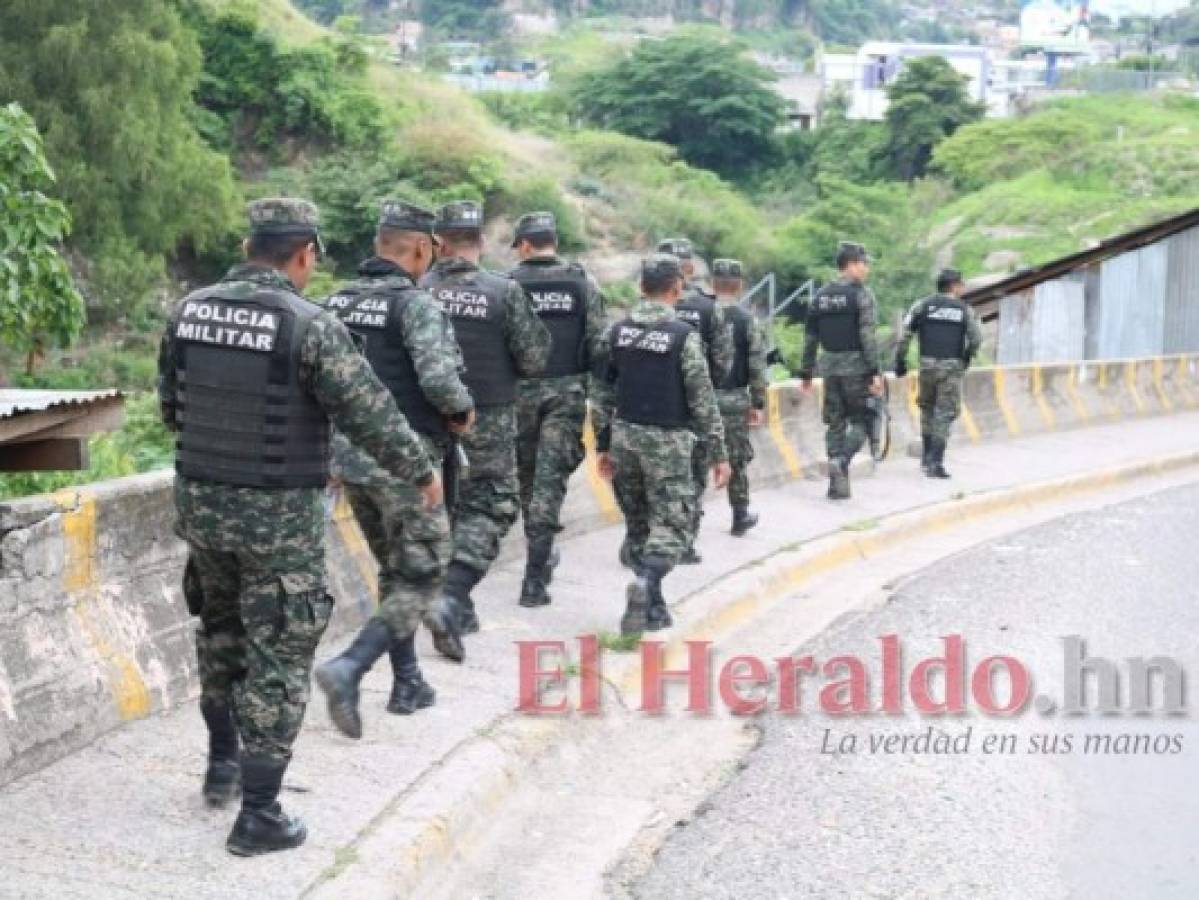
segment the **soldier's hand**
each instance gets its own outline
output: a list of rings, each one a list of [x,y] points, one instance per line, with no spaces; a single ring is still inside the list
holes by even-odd
[[[435,472],[432,481],[419,489],[422,497],[424,509],[427,511],[431,511],[442,505],[444,501],[444,488],[441,477]]]
[[[884,381],[882,375],[875,375],[871,381],[869,391],[872,396],[881,397],[884,389]]]
[[[746,422],[749,427],[759,427],[765,423],[765,412],[757,408],[748,410],[746,417]]]
[[[462,435],[470,432],[473,428],[477,419],[476,410],[472,409],[465,416],[459,417],[452,417],[448,420],[447,427],[454,435]]]
[[[731,465],[726,461],[718,463],[712,467],[712,472],[714,487],[718,490],[726,488],[730,480],[732,472]]]
[[[597,469],[600,476],[607,481],[612,481],[614,477],[614,467],[611,458],[610,453],[605,452],[597,454]]]
[[[801,380],[801,393],[805,396],[810,396],[813,391],[813,382],[811,378]]]

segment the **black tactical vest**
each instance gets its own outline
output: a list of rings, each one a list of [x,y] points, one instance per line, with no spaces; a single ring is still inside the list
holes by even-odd
[[[753,316],[739,306],[731,305],[724,308],[725,319],[731,323],[733,341],[735,354],[730,374],[719,387],[725,390],[735,390],[749,386],[749,373],[748,358],[750,331],[754,326]]]
[[[716,303],[715,298],[696,288],[690,290],[686,297],[675,306],[676,318],[692,326],[700,335],[705,347],[710,369],[715,372],[716,368],[712,355],[715,344],[715,327]]]
[[[510,275],[523,287],[550,333],[552,340],[550,355],[546,366],[540,377],[553,377],[582,374],[588,370],[589,362],[585,340],[587,281],[586,272],[576,264],[543,265],[526,263],[516,267]]]
[[[422,282],[452,321],[456,338],[464,358],[466,370],[463,380],[470,392],[476,406],[508,405],[515,401],[518,373],[504,334],[507,296],[510,282],[501,276],[480,270],[442,273],[434,270]]]
[[[348,328],[379,379],[389,389],[414,431],[430,436],[442,436],[447,433],[444,417],[423,393],[412,357],[405,344],[402,317],[416,289],[412,281],[399,271],[384,278],[366,278],[352,283],[330,297],[326,304]]]
[[[259,285],[248,298],[237,298],[228,281],[191,294],[180,302],[170,324],[174,343],[176,386],[177,472],[189,478],[234,486],[258,488],[322,488],[328,480],[329,420],[316,402],[299,384],[300,349],[305,333],[321,308],[288,291]]]
[[[810,322],[815,317],[821,348],[833,352],[861,351],[859,298],[861,294],[861,285],[835,282],[819,290],[811,302],[808,314]]]
[[[921,357],[940,359],[962,359],[966,333],[966,312],[964,304],[955,298],[937,295],[926,302],[918,324]]]
[[[677,320],[641,325],[628,318],[612,327],[610,334],[612,360],[617,376],[617,393],[616,416],[623,421],[665,428],[684,428],[689,426],[691,416],[683,376],[682,355],[685,342],[693,327]]]

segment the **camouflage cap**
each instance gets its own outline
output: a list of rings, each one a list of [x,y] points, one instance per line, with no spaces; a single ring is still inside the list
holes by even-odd
[[[662,241],[658,244],[657,249],[658,253],[670,254],[680,259],[688,259],[692,258],[694,253],[693,246],[690,240],[686,238],[670,238]]]
[[[683,274],[679,259],[675,254],[661,253],[655,253],[643,260],[641,268],[642,277],[657,280],[665,280],[671,277],[682,278]]]
[[[523,215],[517,222],[512,246],[517,246],[522,239],[536,235],[557,235],[557,229],[556,216],[550,211],[538,211]]]
[[[310,235],[317,236],[319,221],[319,209],[310,202],[302,199],[278,197],[261,199],[250,202],[246,207],[252,235]]]
[[[418,205],[399,199],[387,199],[382,202],[379,227],[432,235],[436,218],[434,213]]]
[[[437,211],[434,229],[439,232],[450,231],[481,231],[484,223],[484,217],[482,207],[473,201],[455,201],[441,206]]]
[[[843,241],[838,244],[837,259],[838,266],[843,266],[853,262],[862,261],[869,263],[873,263],[873,258],[862,244],[854,242]]]
[[[718,259],[713,261],[711,268],[711,273],[714,278],[718,278],[739,279],[743,277],[743,266],[741,261],[733,259]]]

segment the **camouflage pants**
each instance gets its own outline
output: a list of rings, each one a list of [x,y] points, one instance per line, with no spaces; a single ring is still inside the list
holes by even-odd
[[[317,545],[307,565],[297,570],[293,559],[256,556],[253,552],[216,551],[190,546],[190,555],[204,597],[196,643],[203,697],[232,704],[246,753],[289,761],[292,747],[300,729],[310,693],[309,682],[314,654],[331,616],[334,600],[325,590],[322,547]]]
[[[555,534],[561,530],[560,515],[570,477],[585,457],[582,437],[586,414],[586,389],[584,376],[570,376],[560,378],[530,379],[520,382],[517,405],[517,466],[520,489],[520,501],[526,537],[530,540]]]
[[[921,411],[921,427],[922,435],[948,441],[953,425],[961,412],[961,389],[963,377],[963,371],[942,368],[927,367],[920,369],[918,404]]]
[[[727,451],[732,472],[727,491],[730,504],[734,509],[748,507],[750,501],[748,467],[755,455],[748,424],[746,420],[751,407],[750,399],[746,391],[734,392],[718,392],[718,399],[724,425]]]
[[[615,496],[625,518],[630,549],[635,557],[660,556],[674,564],[689,545],[695,497],[693,474],[691,466],[696,440],[694,433],[685,429],[666,429],[617,421],[613,427],[611,450]]]
[[[469,476],[459,487],[459,494],[453,514],[454,561],[485,574],[498,555],[501,541],[515,522],[518,514],[518,495],[514,444],[516,431],[514,406],[478,407],[475,428],[460,439],[469,461]]]
[[[451,554],[452,542],[448,517],[444,506],[433,512],[424,510],[418,489],[404,483],[392,481],[385,485],[346,485],[347,498],[360,528],[379,566],[379,606],[375,616],[384,621],[397,637],[405,637],[415,632],[438,590]]]
[[[709,455],[707,443],[696,433],[690,461],[690,475],[693,493],[687,529],[688,533],[688,546],[692,546],[698,536],[704,513],[704,495],[708,486],[709,463]]]
[[[203,598],[196,644],[203,697],[232,705],[246,753],[287,761],[301,725],[310,693],[309,682],[314,654],[332,613],[333,601],[325,587],[323,490],[315,489],[269,491],[233,487],[179,477],[175,478],[176,532],[187,542],[194,571]]]
[[[829,458],[852,458],[868,439],[873,415],[868,404],[871,375],[826,375],[824,381],[823,420],[826,426],[826,449]]]

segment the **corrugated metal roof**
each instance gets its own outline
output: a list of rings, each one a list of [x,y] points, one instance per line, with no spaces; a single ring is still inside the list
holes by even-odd
[[[1199,208],[1185,213],[1103,241],[1095,247],[1034,267],[1018,272],[999,281],[968,290],[964,297],[984,320],[993,319],[998,313],[998,299],[1060,277],[1083,267],[1159,241],[1199,225]]]
[[[40,412],[74,406],[86,406],[101,400],[117,398],[122,396],[121,392],[115,389],[96,391],[77,391],[22,389],[0,389],[0,419],[9,419],[24,414]]]

